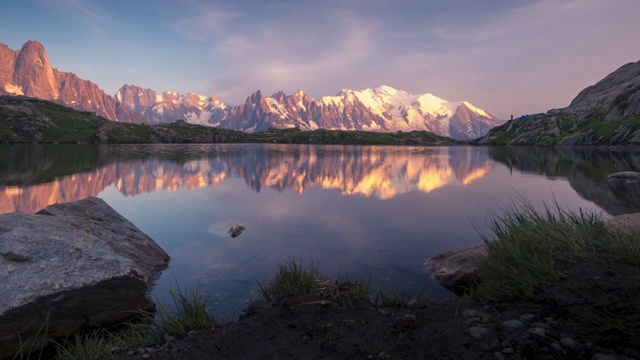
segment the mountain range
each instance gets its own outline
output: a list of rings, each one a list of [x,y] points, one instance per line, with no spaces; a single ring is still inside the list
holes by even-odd
[[[415,95],[387,86],[365,89],[359,91],[344,89],[334,96],[325,96],[316,100],[300,90],[290,95],[281,92],[265,97],[259,90],[248,96],[245,103],[237,106],[229,106],[218,99],[215,95],[209,96],[192,93],[184,95],[174,92],[161,93],[133,85],[123,85],[114,96],[108,95],[95,84],[72,73],[59,71],[50,64],[43,45],[36,41],[28,41],[16,52],[0,42],[0,94],[23,95],[51,101],[79,110],[88,111],[113,121],[151,124],[169,123],[184,119],[187,123],[252,132],[259,132],[274,128],[298,128],[302,130],[326,129],[331,130],[358,130],[384,132],[423,130],[460,140],[473,139],[486,134],[488,130],[503,123],[488,112],[478,108],[466,101],[447,101],[430,94]]]

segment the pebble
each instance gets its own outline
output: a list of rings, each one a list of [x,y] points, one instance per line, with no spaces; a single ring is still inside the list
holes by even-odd
[[[405,314],[404,317],[404,319],[408,325],[413,325],[417,323],[417,316],[413,314]]]
[[[514,330],[519,328],[523,326],[524,325],[522,321],[515,319],[511,319],[513,320],[504,321],[502,324],[503,327],[508,330]]]
[[[471,318],[467,318],[465,321],[466,324],[470,324],[481,321],[479,317],[473,317]]]
[[[462,312],[462,315],[468,318],[475,318],[479,315],[478,314],[477,310],[471,309],[469,309]]]
[[[541,327],[533,327],[528,330],[528,333],[534,335],[541,336],[539,337],[544,337],[545,335],[545,329]]]
[[[481,340],[489,331],[489,329],[484,327],[475,326],[469,328],[468,331],[472,338],[476,340]]]
[[[526,323],[532,321],[535,317],[535,315],[530,313],[527,313],[520,316],[519,319],[521,322]]]
[[[420,305],[418,300],[414,298],[407,302],[407,308],[411,309],[415,309],[416,308]]]
[[[490,346],[489,345],[490,350],[497,350],[500,346],[500,341],[497,339],[495,339]]]
[[[547,327],[549,326],[545,323],[537,322],[535,322],[531,324],[530,327],[549,328]]]
[[[565,348],[572,349],[576,347],[577,346],[577,342],[573,339],[569,337],[568,337],[560,340],[560,344]]]
[[[390,314],[390,310],[383,308],[379,308],[377,309],[378,313],[379,313],[383,315],[388,315]]]
[[[591,360],[616,360],[616,357],[612,355],[599,353],[595,353],[591,358]]]
[[[505,360],[505,358],[504,356],[501,352],[497,351],[495,352],[494,353],[494,357],[498,360]]]
[[[513,348],[507,347],[509,348],[504,348],[500,351],[504,354],[513,354],[515,352]]]

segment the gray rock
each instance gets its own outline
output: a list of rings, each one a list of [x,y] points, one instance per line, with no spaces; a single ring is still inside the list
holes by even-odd
[[[478,316],[478,314],[477,310],[471,309],[470,309],[463,311],[462,314],[465,317],[470,318],[474,318]]]
[[[549,327],[548,324],[540,322],[534,322],[530,324],[530,327],[548,328]]]
[[[474,285],[482,281],[482,276],[480,272],[479,263],[480,258],[486,256],[486,246],[482,244],[473,247],[460,250],[450,251],[428,259],[424,264],[426,268],[431,274],[433,278],[446,288],[458,294],[462,294]]]
[[[410,300],[407,303],[406,307],[410,309],[415,309],[420,307],[420,304],[418,300],[414,298]]]
[[[610,179],[617,180],[629,182],[636,182],[640,181],[640,174],[639,172],[629,171],[622,171],[624,172],[619,172],[608,175],[609,180]]]
[[[497,350],[500,346],[501,345],[499,339],[495,339],[489,346],[490,350]]]
[[[592,355],[591,360],[616,360],[616,357],[612,355],[600,353],[595,353],[597,354]]]
[[[244,231],[245,227],[237,224],[235,224],[230,228],[228,232],[232,238],[234,238],[238,236]]]
[[[610,226],[617,227],[623,230],[629,230],[635,228],[640,228],[640,213],[633,213],[631,214],[627,214],[615,216],[607,221],[606,224]]]
[[[20,339],[24,341],[36,335],[43,324],[48,323],[48,335],[53,338],[70,335],[79,330],[120,322],[131,317],[133,312],[140,309],[153,311],[154,305],[148,296],[149,286],[167,265],[170,257],[148,236],[98,198],[89,198],[76,202],[49,206],[37,214],[12,213],[0,216],[0,325],[0,354],[10,357],[20,347]]]
[[[505,321],[502,323],[502,327],[507,330],[515,330],[523,326],[524,325],[521,321],[516,319],[512,319],[512,320]]]
[[[577,342],[573,339],[569,337],[568,337],[560,340],[560,344],[565,348],[572,349],[576,347],[577,346]]]
[[[523,322],[523,323],[527,323],[531,321],[535,318],[535,316],[534,314],[526,313],[528,314],[524,314],[519,317],[519,320]]]
[[[476,326],[474,327],[469,327],[468,331],[471,337],[476,340],[480,340],[484,338],[489,332],[490,331],[488,328]]]
[[[494,357],[498,360],[505,360],[505,358],[503,354],[501,352],[497,351],[493,353]]]
[[[534,335],[541,337],[543,337],[546,335],[546,331],[544,328],[540,327],[533,327],[528,330],[528,333]]]

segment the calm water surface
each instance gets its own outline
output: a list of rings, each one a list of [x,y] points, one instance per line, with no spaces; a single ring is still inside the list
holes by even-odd
[[[0,213],[19,211],[33,213],[52,203],[78,200],[90,196],[98,196],[158,242],[172,256],[170,266],[160,277],[152,295],[155,299],[168,300],[167,288],[176,284],[194,286],[199,282],[214,309],[235,316],[256,293],[256,281],[265,282],[274,274],[277,264],[292,258],[306,262],[313,259],[322,273],[331,276],[370,277],[373,288],[414,293],[421,291],[435,298],[448,297],[449,293],[430,279],[422,264],[426,259],[444,251],[471,246],[481,242],[473,224],[484,230],[488,212],[498,212],[521,194],[539,207],[556,200],[562,207],[600,212],[605,216],[640,211],[640,188],[638,184],[607,181],[607,174],[619,171],[640,171],[639,153],[525,148],[330,146],[234,144],[230,145],[129,145],[107,146],[59,145],[0,146]],[[244,225],[247,229],[235,239],[227,231],[234,224]]]

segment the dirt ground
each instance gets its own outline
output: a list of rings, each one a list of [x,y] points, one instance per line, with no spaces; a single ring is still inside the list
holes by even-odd
[[[343,297],[340,301],[307,298],[285,303],[253,302],[238,321],[220,327],[191,334],[184,339],[171,340],[156,346],[129,352],[122,359],[409,359],[640,359],[640,268],[617,263],[600,263],[593,260],[579,263],[558,265],[567,276],[555,285],[540,290],[535,300],[508,302],[480,302],[465,298],[434,302],[413,301],[402,307],[387,307],[365,300],[354,302]]]

